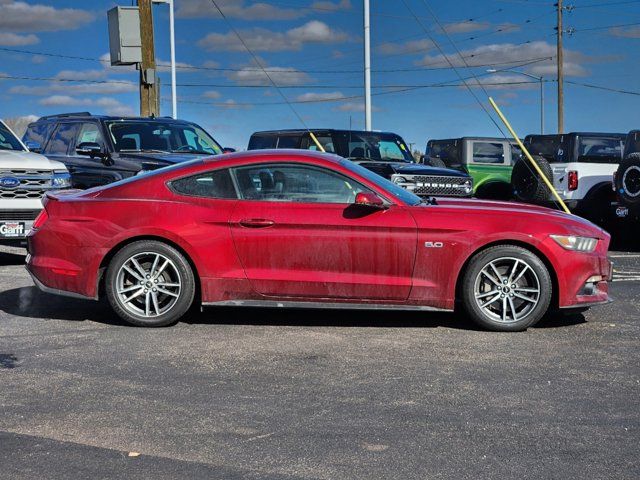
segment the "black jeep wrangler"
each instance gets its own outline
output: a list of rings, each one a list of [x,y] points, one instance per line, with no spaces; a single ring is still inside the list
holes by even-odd
[[[399,135],[387,132],[326,129],[313,129],[309,130],[285,130],[256,132],[250,138],[248,150],[283,148],[319,150],[310,135],[310,130],[327,153],[333,153],[350,160],[410,191],[419,196],[446,196],[469,197],[473,194],[473,180],[467,173],[447,168],[439,168],[414,163],[408,146]]]
[[[224,149],[202,128],[195,123],[164,117],[160,118],[120,117],[92,115],[88,112],[79,112],[46,116],[29,125],[23,137],[23,141],[29,149],[65,164],[70,173],[73,187],[83,189],[106,184],[144,172],[202,156],[209,156],[222,153]]]

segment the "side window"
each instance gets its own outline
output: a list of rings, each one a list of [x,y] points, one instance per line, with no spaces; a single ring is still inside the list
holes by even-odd
[[[320,136],[316,135],[317,140],[327,153],[335,153],[335,149],[332,138],[329,136]],[[308,134],[302,140],[301,148],[314,151],[320,151],[316,144]]]
[[[170,185],[175,192],[186,195],[222,199],[236,199],[237,195],[228,170],[224,169],[222,170],[216,170],[193,176],[172,181]]]
[[[351,179],[340,174],[312,166],[267,164],[256,166],[238,168],[234,170],[241,197],[248,200],[283,202],[328,203],[349,204],[354,202],[356,194],[369,190]]]
[[[277,137],[273,135],[252,135],[249,142],[248,150],[267,149],[274,148]]]
[[[477,142],[473,142],[473,156],[472,160],[474,163],[491,164],[500,164],[504,163],[504,145],[501,143]]]
[[[39,123],[34,123],[29,126],[23,137],[23,143],[32,142],[37,144],[43,147],[53,127],[53,124],[44,122]]]
[[[296,149],[299,148],[301,139],[300,135],[287,135],[285,136],[280,136],[278,139],[277,148],[281,149],[286,148],[292,148]]]
[[[80,130],[76,143],[77,144],[90,142],[91,143],[97,143],[103,146],[104,144],[103,138],[100,129],[99,125],[95,123],[83,123]]]
[[[45,154],[58,155],[68,155],[71,146],[77,135],[80,125],[76,123],[62,123],[64,124],[59,124],[52,136],[46,147]]]

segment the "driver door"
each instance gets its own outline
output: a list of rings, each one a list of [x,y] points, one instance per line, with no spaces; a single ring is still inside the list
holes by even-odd
[[[409,296],[416,249],[417,229],[413,218],[405,208],[393,205],[383,210],[352,205],[357,193],[368,189],[347,177],[327,169],[302,164],[262,164],[234,169],[234,174],[241,197],[232,213],[231,230],[237,253],[252,287],[262,295],[276,297],[334,298],[341,299],[404,300]]]

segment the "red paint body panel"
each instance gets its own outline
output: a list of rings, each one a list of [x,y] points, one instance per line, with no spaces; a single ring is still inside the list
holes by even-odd
[[[114,252],[121,243],[147,237],[161,238],[180,248],[190,260],[200,281],[203,303],[240,299],[288,299],[316,301],[411,304],[450,309],[454,306],[457,280],[468,259],[477,251],[490,244],[517,243],[536,251],[545,259],[557,279],[559,307],[606,301],[610,266],[606,257],[609,241],[607,233],[580,218],[541,207],[512,203],[443,199],[436,205],[407,206],[384,189],[326,155],[278,150],[226,155],[209,160],[190,162],[133,179],[79,193],[55,196],[44,201],[49,218],[29,235],[28,270],[46,287],[96,298],[98,282],[109,253]],[[210,199],[176,194],[166,186],[168,181],[217,168],[276,161],[312,164],[341,172],[370,188],[387,201],[389,207],[383,210],[343,204],[322,204]],[[570,234],[601,238],[595,252],[589,254],[566,251],[550,238],[549,234]],[[585,297],[578,294],[587,279],[595,275],[603,276],[596,295]]]

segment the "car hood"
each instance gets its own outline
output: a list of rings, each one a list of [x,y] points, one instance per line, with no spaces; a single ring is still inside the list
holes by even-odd
[[[389,176],[396,174],[435,176],[468,177],[467,173],[452,169],[435,167],[424,165],[402,162],[383,162],[361,161],[357,161],[358,164],[370,170],[385,176]]]
[[[130,160],[134,160],[138,162],[146,162],[164,166],[183,162],[196,159],[200,159],[210,157],[215,155],[176,153],[163,153],[141,152],[120,152],[118,155],[120,159]]]
[[[22,169],[45,170],[57,170],[66,171],[65,165],[57,161],[51,160],[43,155],[27,151],[0,150],[0,168],[3,170]]]
[[[437,198],[437,204],[446,207],[451,207],[465,211],[477,213],[482,213],[493,216],[501,216],[506,219],[513,218],[521,218],[531,216],[539,217],[543,216],[554,223],[568,227],[578,235],[596,236],[600,238],[604,238],[609,235],[602,229],[589,221],[575,215],[566,213],[562,211],[545,207],[515,202],[493,201],[472,199],[456,198]]]

